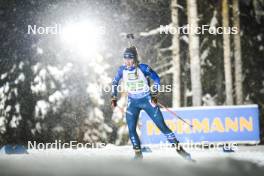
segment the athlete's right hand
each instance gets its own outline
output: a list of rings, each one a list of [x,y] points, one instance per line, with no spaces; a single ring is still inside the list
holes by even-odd
[[[112,97],[111,102],[111,106],[113,110],[117,105],[117,98],[116,97]]]
[[[151,95],[151,102],[155,104],[159,103],[158,102],[158,92],[152,92]]]
[[[155,104],[159,103],[158,102],[158,100],[157,96],[152,96],[151,98],[151,102]]]

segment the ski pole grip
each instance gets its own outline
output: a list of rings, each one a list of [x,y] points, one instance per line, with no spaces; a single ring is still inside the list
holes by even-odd
[[[129,39],[134,39],[134,36],[131,32],[129,35],[128,33],[126,37]]]

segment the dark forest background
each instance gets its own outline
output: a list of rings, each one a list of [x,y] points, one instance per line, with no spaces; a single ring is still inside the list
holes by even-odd
[[[27,143],[27,141],[50,142],[57,140],[67,141],[74,140],[81,142],[104,142],[115,143],[119,138],[118,129],[124,123],[116,123],[112,121],[112,111],[110,105],[110,93],[102,92],[87,93],[87,87],[98,85],[110,85],[116,70],[122,63],[122,51],[127,46],[127,42],[121,34],[130,32],[136,35],[135,43],[139,51],[141,62],[147,63],[155,70],[161,64],[161,60],[166,63],[171,61],[171,51],[161,52],[163,48],[169,47],[173,36],[164,34],[160,35],[143,36],[139,34],[171,23],[171,9],[169,0],[135,0],[131,1],[111,0],[63,0],[50,0],[42,1],[26,0],[22,1],[10,0],[0,0],[0,144],[15,143]],[[241,45],[243,88],[243,104],[258,104],[260,110],[261,132],[263,143],[264,125],[264,32],[264,2],[260,0],[239,0],[241,36]],[[100,46],[96,57],[89,56],[85,57],[80,56],[69,48],[64,47],[57,35],[31,35],[27,34],[28,25],[51,26],[57,24],[63,24],[69,19],[78,21],[83,19],[98,21],[105,27],[106,32],[100,42]],[[225,89],[223,55],[223,40],[221,35],[206,35],[199,35],[201,62],[202,105],[225,105]],[[190,61],[188,47],[187,36],[181,33],[180,38],[181,89],[182,93],[181,106],[192,106],[192,96],[187,94],[191,90],[190,69]],[[222,26],[221,5],[221,0],[203,0],[197,1],[199,25],[209,24],[214,20],[217,26]],[[187,5],[185,0],[178,0],[178,12],[179,26],[185,26],[188,22]],[[172,93],[161,93],[160,100],[167,106],[172,106]],[[172,84],[172,74],[166,74],[162,77],[162,84]],[[231,51],[232,69],[234,66],[234,55]],[[158,70],[160,74],[170,68],[170,65],[162,70]],[[232,3],[228,0],[228,7],[232,9]],[[233,47],[233,42],[231,38],[231,47]],[[123,145],[126,142],[118,142]]]

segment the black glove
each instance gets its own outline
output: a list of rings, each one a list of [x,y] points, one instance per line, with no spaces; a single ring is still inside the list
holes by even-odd
[[[151,95],[151,99],[152,103],[157,104],[158,102],[158,92],[152,92]]]
[[[111,107],[114,108],[117,106],[117,98],[116,97],[112,97],[111,102]]]

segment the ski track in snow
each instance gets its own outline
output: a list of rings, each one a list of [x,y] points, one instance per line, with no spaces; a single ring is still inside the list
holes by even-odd
[[[165,148],[161,149],[157,146],[151,146],[152,153],[143,153],[144,157],[143,161],[136,161],[132,159],[134,154],[131,146],[126,146],[118,147],[113,145],[109,145],[104,148],[98,149],[64,149],[58,150],[54,149],[42,150],[29,150],[29,154],[25,155],[8,155],[0,154],[0,176],[22,175],[29,176],[41,175],[46,176],[50,175],[54,176],[65,175],[91,175],[116,176],[120,175],[125,176],[131,175],[132,176],[142,175],[147,176],[170,175],[177,175],[186,176],[190,175],[205,176],[203,175],[225,176],[230,175],[235,176],[242,175],[263,176],[264,172],[264,146],[238,146],[238,150],[233,153],[226,153],[221,150],[205,150],[197,149],[187,150],[197,162],[193,163],[187,161],[183,159],[171,148]]]

